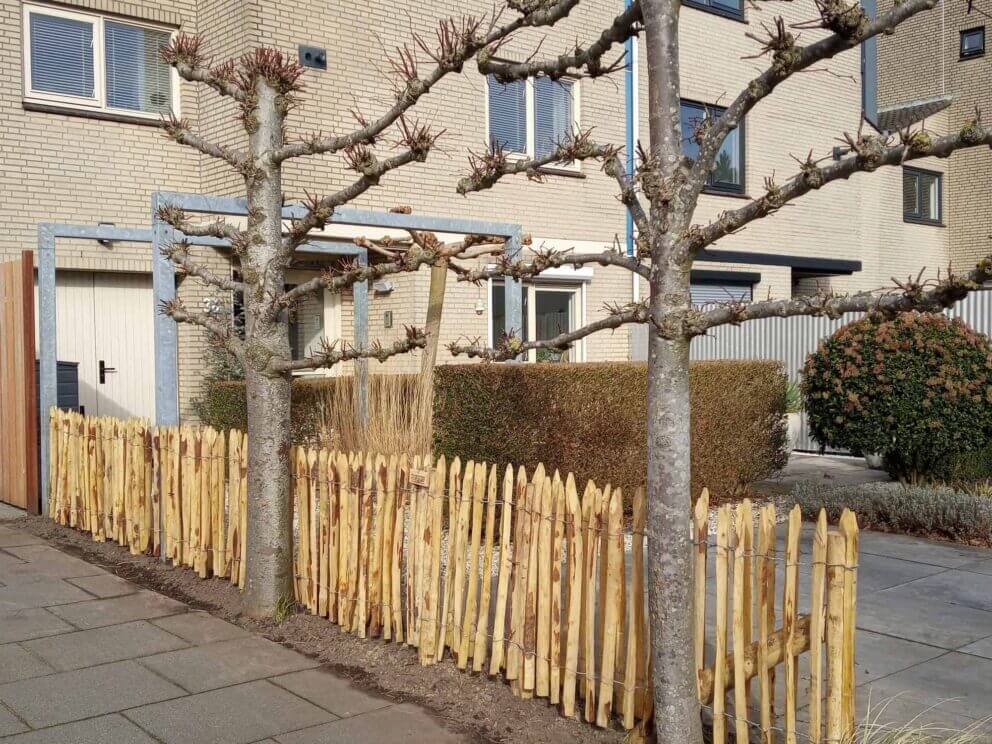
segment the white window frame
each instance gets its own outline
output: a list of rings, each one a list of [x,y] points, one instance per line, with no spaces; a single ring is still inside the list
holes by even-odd
[[[522,291],[528,293],[528,310],[527,327],[532,330],[536,328],[536,291],[551,291],[572,294],[571,311],[574,316],[574,326],[572,330],[583,327],[586,323],[587,284],[592,277],[582,274],[578,276],[563,275],[559,281],[530,281],[522,283]],[[487,283],[487,304],[488,308],[487,325],[488,346],[492,349],[496,340],[493,333],[493,289],[496,283],[503,283],[503,281],[490,278]],[[573,357],[569,362],[586,362],[586,338],[575,341],[572,347]],[[525,361],[533,363],[537,362],[537,349],[530,349]]]
[[[523,153],[512,151],[506,153],[509,160],[518,161],[535,157],[536,147],[534,94],[534,77],[525,79],[525,116],[527,152]],[[563,79],[571,84],[572,102],[572,118],[571,127],[573,133],[579,131],[581,116],[581,93],[580,78],[565,76]],[[489,106],[490,92],[489,88],[492,83],[489,75],[485,75],[484,117],[485,121],[485,143],[490,144],[490,117]],[[582,162],[577,160],[569,164],[559,162],[543,166],[541,170],[574,173],[581,172]]]
[[[162,115],[155,113],[109,107],[106,102],[106,80],[104,23],[108,21],[160,31],[168,31],[173,39],[177,32],[176,28],[126,17],[109,16],[34,3],[25,3],[23,7],[22,30],[24,101],[32,103],[53,105],[85,111],[109,113],[126,117],[159,121]],[[32,89],[30,17],[32,13],[66,18],[91,24],[93,28],[94,97],[87,97],[66,95]],[[171,69],[172,112],[180,117],[180,79],[175,69]]]

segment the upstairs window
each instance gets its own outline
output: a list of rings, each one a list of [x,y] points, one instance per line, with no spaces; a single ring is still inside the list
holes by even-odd
[[[743,126],[739,126],[730,132],[724,140],[717,155],[714,168],[708,176],[706,190],[718,193],[744,193],[744,137]],[[685,155],[694,160],[699,157],[699,147],[695,139],[695,134],[706,118],[717,118],[726,110],[721,107],[683,100],[681,106],[682,147]]]
[[[743,0],[683,0],[684,5],[720,15],[737,20],[744,20],[743,4]]]
[[[155,119],[172,111],[178,112],[177,85],[174,71],[160,58],[160,49],[169,43],[173,32],[167,28],[45,6],[24,5],[24,68],[26,101]]]
[[[942,174],[936,172],[903,166],[903,208],[905,221],[929,224],[941,224],[942,218]]]
[[[492,75],[487,78],[488,140],[491,145],[500,145],[508,154],[534,158],[542,158],[552,154],[559,143],[578,130],[578,86],[576,81],[568,79],[553,80],[544,76],[505,84],[498,82]],[[579,164],[575,163],[564,167],[578,170]]]
[[[965,59],[984,56],[985,50],[985,28],[983,26],[960,31],[960,58]]]

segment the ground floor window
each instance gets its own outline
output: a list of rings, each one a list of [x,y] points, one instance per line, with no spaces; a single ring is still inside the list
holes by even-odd
[[[517,333],[526,341],[551,339],[563,333],[573,331],[584,324],[584,290],[582,285],[566,284],[537,284],[527,283],[522,288],[522,328]],[[492,282],[490,293],[490,344],[498,343],[504,335],[505,323],[505,288],[503,282]],[[561,352],[546,349],[532,350],[527,354],[527,361],[571,362],[584,360],[584,342],[579,341],[569,351]]]
[[[702,305],[733,302],[751,302],[753,293],[753,285],[748,282],[718,281],[693,281],[690,288],[691,300],[693,305]]]

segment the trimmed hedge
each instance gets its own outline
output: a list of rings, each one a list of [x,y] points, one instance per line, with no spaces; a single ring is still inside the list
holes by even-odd
[[[833,524],[846,506],[854,511],[862,528],[942,539],[982,546],[992,546],[992,500],[988,497],[939,486],[905,486],[894,484],[868,484],[830,488],[811,482],[800,482],[794,489],[792,495],[807,520],[815,520],[821,508],[826,509],[828,518]]]
[[[955,455],[973,453],[986,446],[992,434],[992,346],[987,338],[961,322],[937,313],[903,313],[890,320],[880,321],[867,317],[844,326],[826,340],[808,357],[803,376],[803,391],[812,435],[822,443],[851,450],[854,454],[882,453],[889,473],[902,480],[949,479],[949,465]]]
[[[489,364],[442,365],[435,369],[435,451],[451,456],[533,468],[539,461],[553,469],[574,473],[579,482],[591,479],[629,490],[644,483],[646,471],[646,365],[631,363],[513,365]],[[779,362],[732,360],[694,363],[690,367],[693,495],[705,485],[716,499],[742,495],[750,484],[781,469],[787,460],[786,385]],[[244,426],[245,410],[243,382],[215,383],[198,408],[205,423],[218,427]],[[293,437],[299,441],[311,438],[317,426],[313,397],[324,386],[337,384],[335,377],[293,383]]]

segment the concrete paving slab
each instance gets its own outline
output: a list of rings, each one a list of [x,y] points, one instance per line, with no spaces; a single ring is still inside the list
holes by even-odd
[[[468,739],[444,727],[420,708],[407,704],[403,704],[303,730],[274,737],[281,744],[408,744],[412,742],[429,742],[436,744],[462,742]]]
[[[201,692],[226,686],[314,667],[318,665],[315,661],[263,638],[249,637],[179,650],[145,658],[141,663],[191,692]]]
[[[388,699],[371,694],[336,676],[325,668],[316,668],[272,678],[270,681],[340,717],[350,717],[386,707],[392,704]]]
[[[958,649],[959,652],[992,659],[992,637],[988,637],[975,642]],[[992,701],[990,701],[990,715],[992,715]]]
[[[102,574],[102,569],[79,559],[61,552],[47,545],[27,545],[3,549],[5,553],[12,555],[21,560],[22,564],[8,565],[3,568],[4,581],[9,584],[39,580],[47,578],[63,579]]]
[[[912,562],[928,564],[948,568],[956,568],[988,558],[988,550],[959,544],[935,541],[917,537],[867,531],[862,531],[860,549],[862,554],[870,554],[887,556]]]
[[[31,608],[14,610],[0,611],[0,643],[14,642],[49,636],[74,630],[72,626],[54,615],[44,608]]]
[[[23,723],[20,719],[4,706],[0,703],[0,737],[4,737],[22,732],[28,730],[28,726]]]
[[[28,732],[5,740],[5,744],[153,744],[155,740],[146,734],[136,725],[118,714],[109,715]]]
[[[25,647],[60,671],[64,671],[156,654],[186,647],[185,641],[145,621],[135,622],[64,634],[50,638],[41,639],[24,643]]]
[[[938,694],[925,704],[904,695],[888,696],[880,689],[875,689],[871,686],[858,688],[856,695],[856,707],[861,723],[879,731],[883,730],[892,732],[904,729],[922,730],[933,738],[934,742],[939,742],[958,732],[975,730],[976,735],[975,744],[990,744],[992,737],[989,726],[984,722],[952,712]]]
[[[963,606],[937,601],[925,601],[915,596],[904,596],[890,592],[884,591],[860,597],[857,607],[857,624],[860,628],[896,637],[953,650],[992,635],[992,613]]]
[[[153,620],[152,623],[192,644],[199,645],[245,637],[249,634],[237,626],[203,612],[195,611],[190,611],[186,613]]]
[[[0,699],[33,728],[55,725],[123,710],[184,695],[184,691],[133,661],[124,661],[10,683],[0,686]]]
[[[27,511],[7,504],[0,503],[0,520],[17,519],[25,516]]]
[[[906,640],[859,629],[856,634],[855,685],[864,685],[889,675],[946,653],[943,649]]]
[[[901,586],[886,590],[885,594],[916,598],[923,602],[941,602],[988,611],[992,611],[992,575],[988,575],[956,570],[948,570],[932,576],[916,580]]]
[[[107,573],[99,575],[67,579],[68,582],[99,598],[109,598],[137,593],[141,588],[119,577]]]
[[[276,734],[333,720],[331,714],[264,680],[260,680],[142,707],[127,712],[127,717],[166,744],[238,744],[257,741]]]
[[[128,622],[136,620],[156,618],[185,612],[187,608],[184,604],[150,591],[141,591],[134,594],[121,597],[94,600],[56,607],[52,609],[55,614],[82,629],[86,629]]]
[[[913,562],[891,557],[866,553],[862,553],[859,557],[858,566],[858,585],[859,595],[896,587],[915,580],[943,572],[948,569],[935,565]]]
[[[984,574],[988,575],[992,575],[992,559],[988,559],[966,564],[960,567],[961,570]]]
[[[897,696],[903,701],[916,703],[918,711],[945,699],[941,706],[944,713],[976,719],[982,719],[989,716],[992,697],[992,660],[951,652],[871,683],[870,688],[875,699],[884,699]]]
[[[36,544],[44,544],[44,540],[31,534],[5,527],[0,527],[0,548],[22,546]]]
[[[18,644],[10,643],[0,645],[0,684],[48,674],[54,671],[52,667],[36,656]]]
[[[65,581],[55,578],[43,578],[35,581],[25,582],[17,582],[0,587],[0,611],[39,607],[45,607],[71,603],[93,599],[92,595]]]

